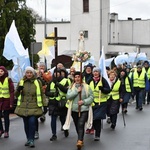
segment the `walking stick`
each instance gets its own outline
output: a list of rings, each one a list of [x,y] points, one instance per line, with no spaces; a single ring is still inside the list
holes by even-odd
[[[82,62],[80,62],[80,86],[82,86]],[[80,118],[81,112],[81,106],[79,104],[78,109],[78,115]],[[80,101],[82,97],[81,98],[82,91],[82,89],[79,93],[79,101]]]

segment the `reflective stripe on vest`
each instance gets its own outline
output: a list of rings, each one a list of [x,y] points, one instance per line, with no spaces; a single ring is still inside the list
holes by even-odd
[[[63,78],[59,83],[64,86],[65,86],[66,82],[68,82],[68,79],[67,78]],[[66,96],[66,93],[62,92],[58,87],[59,93],[59,94],[61,98]]]
[[[114,85],[112,90],[110,94],[110,97],[111,95],[113,100],[118,100],[119,98],[119,90],[121,83],[122,82],[118,79],[116,83]]]
[[[126,77],[125,80],[125,84],[126,90],[127,92],[131,92],[130,82],[129,81],[128,77]]]
[[[103,86],[101,81],[100,80],[94,89],[94,81],[91,81],[90,84],[90,86],[93,92],[94,98],[94,102],[99,103],[99,101],[101,102],[106,102],[108,98],[108,97],[105,93],[104,95],[101,91],[101,95],[100,100],[99,99],[99,86]]]
[[[9,85],[8,81],[8,77],[6,77],[2,85],[1,81],[0,84],[0,98],[3,98],[1,97],[6,98],[10,98]]]
[[[56,90],[54,82],[51,82],[50,87],[50,91],[52,92],[56,92]],[[54,99],[58,101],[60,100],[60,96],[56,96],[58,97],[49,97],[49,100],[54,100]]]
[[[145,71],[142,71],[139,77],[137,72],[134,72],[133,77],[133,87],[136,87],[145,88]]]
[[[34,80],[34,83],[36,87],[36,91],[37,103],[38,106],[40,107],[44,106],[42,104],[42,100],[40,87],[39,82],[36,80]],[[21,93],[18,98],[17,105],[19,106],[21,103]],[[19,86],[23,86],[24,84],[24,80],[20,80]]]

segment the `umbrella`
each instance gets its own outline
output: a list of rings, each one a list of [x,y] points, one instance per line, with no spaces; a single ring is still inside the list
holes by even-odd
[[[135,62],[143,61],[148,60],[146,54],[144,53],[139,53],[135,59]]]
[[[111,63],[115,57],[112,58],[106,59],[105,60],[105,64],[108,68],[111,64]]]
[[[119,55],[114,59],[114,63],[118,66],[120,64],[129,63],[128,56],[129,55]]]

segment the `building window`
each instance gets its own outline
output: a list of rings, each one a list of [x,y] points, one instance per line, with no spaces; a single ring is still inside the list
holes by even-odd
[[[88,31],[86,29],[84,32],[84,38],[88,38]]]
[[[89,0],[83,0],[83,12],[89,12]]]

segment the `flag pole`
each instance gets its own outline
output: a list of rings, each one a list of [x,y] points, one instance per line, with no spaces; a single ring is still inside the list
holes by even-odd
[[[21,75],[22,73],[23,75],[22,70],[19,63],[19,59],[17,58],[18,69],[19,81],[21,80]]]

